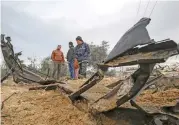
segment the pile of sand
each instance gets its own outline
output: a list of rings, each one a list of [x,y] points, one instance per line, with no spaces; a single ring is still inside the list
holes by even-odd
[[[25,125],[25,124],[32,125],[36,124],[41,125],[70,125],[94,125],[96,124],[94,119],[92,118],[90,114],[86,113],[83,112],[79,110],[74,106],[71,103],[66,97],[61,95],[59,92],[49,91],[47,92],[42,90],[40,91],[32,91],[21,93],[19,93],[13,96],[6,102],[2,113],[5,117],[3,117],[3,123],[6,125],[13,125],[11,124],[18,125],[16,124]]]
[[[58,91],[46,91],[42,90],[28,91],[28,86],[19,85],[11,84],[1,86],[2,92],[2,101],[6,98],[11,94],[15,92],[17,93],[7,100],[2,111],[2,122],[5,125],[62,125],[102,125],[100,124],[109,125],[115,125],[115,121],[111,119],[107,118],[103,115],[94,116],[86,110],[80,109],[80,105],[85,109],[90,107],[85,107],[83,103],[77,106],[74,106],[67,97]],[[148,90],[144,92],[137,98],[137,102],[140,106],[149,107],[159,107],[169,105],[175,105],[176,100],[179,96],[179,89],[169,89],[169,90],[152,94],[152,91]],[[92,95],[93,92],[95,96],[98,94],[104,94],[107,90],[103,90],[100,86],[104,83],[100,83],[102,84],[98,86],[94,86],[94,89],[90,89],[88,93]],[[105,103],[108,105],[105,104],[104,108],[114,107],[115,102],[110,102],[110,98],[108,101],[104,100],[101,100],[97,108],[103,110],[101,106]],[[71,84],[78,86],[82,84],[86,80],[81,80],[77,81],[67,81]],[[116,81],[116,79],[110,80],[108,78],[106,83]],[[126,104],[122,106],[126,107],[131,107]]]
[[[143,105],[156,106],[166,106],[175,105],[176,103],[177,98],[179,98],[179,89],[170,89],[165,91],[159,92],[154,93],[153,95],[151,90],[148,90],[144,92],[138,97],[137,96],[137,100],[136,100],[139,104]]]

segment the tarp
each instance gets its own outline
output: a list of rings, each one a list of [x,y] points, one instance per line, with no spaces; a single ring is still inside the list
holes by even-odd
[[[105,61],[105,63],[108,62],[113,59],[120,56],[122,54],[128,50],[138,45],[146,44],[150,42],[150,38],[147,30],[146,27],[150,22],[151,19],[149,18],[142,18],[142,19],[138,21],[135,25],[124,34],[118,42],[113,49],[109,54]]]

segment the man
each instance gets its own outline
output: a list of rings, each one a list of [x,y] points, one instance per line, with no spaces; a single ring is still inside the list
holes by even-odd
[[[59,78],[62,67],[62,66],[64,63],[65,62],[63,52],[61,50],[61,45],[58,45],[56,50],[53,51],[51,55],[51,58],[53,62],[54,66],[53,69],[54,67],[52,77],[55,78],[55,74],[58,76],[56,77],[58,81]]]
[[[79,74],[85,77],[86,79],[86,75],[87,65],[89,59],[90,53],[90,49],[88,44],[83,41],[82,37],[78,36],[76,39],[77,45],[75,48],[75,54],[77,59],[79,63],[80,68],[79,69]]]
[[[72,42],[69,42],[69,49],[67,55],[67,59],[69,67],[69,71],[70,73],[71,79],[74,79],[75,78],[74,71],[74,64],[75,54],[75,50]]]

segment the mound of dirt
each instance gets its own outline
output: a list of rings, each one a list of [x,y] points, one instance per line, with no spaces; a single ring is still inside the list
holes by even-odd
[[[158,106],[166,106],[175,105],[177,98],[179,98],[179,89],[169,89],[169,90],[158,92],[157,92],[153,94],[152,95],[152,91],[151,90],[147,90],[142,93],[139,97],[138,96],[136,101],[140,103],[142,105],[147,105],[151,106],[149,105]]]
[[[6,103],[3,110],[3,115],[4,115],[8,116],[3,118],[3,121],[5,125],[10,125],[14,124],[15,125],[19,124],[24,125],[26,124],[31,125],[37,124],[38,125],[67,125],[94,125],[95,123],[90,114],[80,111],[74,106],[71,103],[65,96],[63,96],[58,92],[51,91],[45,92],[47,91],[32,91],[21,93],[19,93],[10,98]]]
[[[121,119],[117,122],[111,117],[111,113],[105,114],[101,114],[95,115],[88,112],[88,107],[85,103],[80,103],[77,105],[73,105],[69,99],[63,94],[58,91],[59,90],[53,91],[46,91],[42,90],[28,91],[29,86],[25,85],[18,85],[13,83],[11,84],[6,84],[1,86],[2,91],[1,92],[2,96],[2,100],[6,99],[10,95],[15,92],[17,92],[4,103],[4,107],[2,111],[2,123],[5,125],[103,125],[120,125],[119,122],[122,125],[126,122]],[[176,100],[179,96],[179,89],[169,89],[169,90],[152,94],[152,91],[149,90],[142,93],[137,99],[137,103],[141,106],[147,108],[154,108],[164,106],[175,105]],[[94,86],[94,88],[89,90],[89,94],[96,92],[97,94],[101,94],[106,93],[106,90],[101,90],[103,89],[99,87],[103,85],[105,86],[108,82],[112,82],[117,79],[107,79],[106,83],[101,82],[99,86]],[[77,80],[79,81],[73,80],[75,81],[68,81],[69,84],[73,84],[72,86],[77,88],[86,80]],[[131,107],[127,102],[123,107]],[[126,110],[119,109],[119,113],[121,111],[125,112]],[[112,105],[114,103],[109,103],[108,106]],[[114,113],[118,114],[118,112],[111,112]],[[126,125],[130,125],[127,122]],[[102,89],[99,91],[97,90]],[[128,119],[128,117],[125,118]],[[136,110],[134,113],[135,114]]]

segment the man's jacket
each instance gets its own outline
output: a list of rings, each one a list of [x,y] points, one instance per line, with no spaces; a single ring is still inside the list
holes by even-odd
[[[67,58],[68,63],[69,62],[74,61],[75,55],[75,48],[74,47],[70,47],[69,51],[68,49]]]
[[[54,50],[51,55],[51,57],[52,61],[59,62],[65,62],[63,52],[59,50]]]
[[[76,57],[79,62],[86,61],[90,60],[89,59],[90,53],[90,49],[88,44],[84,42],[83,43],[76,46],[75,49],[75,53]]]

